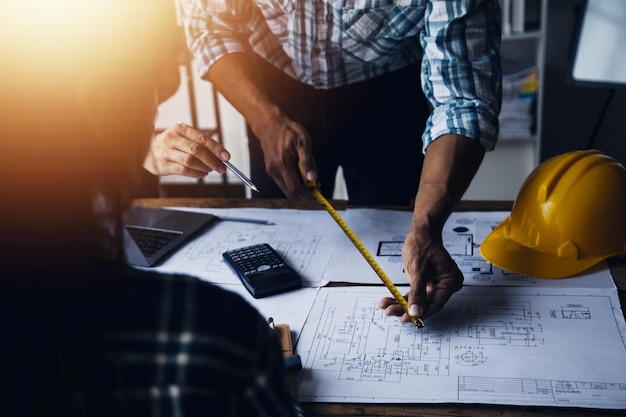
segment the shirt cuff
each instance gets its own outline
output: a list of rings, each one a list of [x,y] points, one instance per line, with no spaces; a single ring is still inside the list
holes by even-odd
[[[497,139],[499,127],[498,116],[484,103],[477,101],[466,100],[464,101],[458,101],[452,105],[441,105],[434,110],[428,119],[425,131],[422,137],[423,141],[423,152],[435,140],[443,135],[450,134],[454,134],[461,135],[478,142],[484,147],[486,151],[490,151],[494,149]]]

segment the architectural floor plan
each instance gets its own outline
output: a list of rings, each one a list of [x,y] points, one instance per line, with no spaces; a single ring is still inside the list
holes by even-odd
[[[183,272],[232,288],[241,287],[241,283],[222,261],[221,253],[226,250],[262,242],[271,243],[306,279],[306,290],[265,300],[248,300],[281,321],[291,321],[295,331],[296,351],[301,357],[304,369],[299,375],[298,396],[303,401],[334,402],[445,402],[564,406],[626,409],[626,327],[616,288],[606,264],[573,278],[558,280],[540,280],[508,273],[493,267],[479,255],[481,240],[508,214],[503,212],[454,212],[443,229],[444,244],[464,273],[464,287],[451,298],[442,311],[427,320],[424,329],[400,324],[398,317],[386,317],[377,305],[380,298],[389,296],[389,292],[359,252],[324,210],[217,209],[208,211],[219,216],[270,220],[272,225],[223,220],[188,244],[157,269],[169,272]],[[407,291],[400,253],[411,218],[410,212],[364,209],[350,209],[341,213],[345,220],[403,294]],[[356,285],[327,287],[327,282],[345,282]]]
[[[217,222],[207,231],[190,242],[157,269],[164,272],[188,272],[213,283],[239,285],[240,281],[229,269],[222,259],[222,253],[229,250],[259,243],[268,243],[276,250],[302,275],[305,286],[318,287],[324,284],[321,278],[329,258],[335,249],[334,239],[343,236],[334,221],[325,211],[317,210],[301,211],[297,210],[251,209],[226,209],[194,210],[210,213],[227,220]],[[233,219],[258,220],[268,221],[273,224],[256,223],[245,221],[238,221]]]
[[[612,408],[626,408],[626,328],[617,297],[609,289],[542,289],[503,287],[465,287],[450,300],[442,312],[427,321],[423,329],[400,324],[397,317],[387,317],[377,306],[378,299],[388,295],[384,287],[353,287],[349,288],[321,288],[297,343],[297,352],[302,356],[304,368],[298,390],[299,398],[304,401],[341,402],[474,402],[502,404],[522,404]]]
[[[573,280],[542,280],[509,272],[493,266],[480,255],[479,247],[483,240],[509,213],[505,212],[453,212],[446,222],[442,232],[443,244],[458,265],[465,278],[464,285],[481,286],[571,286]],[[344,219],[384,270],[391,280],[397,285],[409,284],[401,260],[401,249],[406,234],[410,226],[412,213],[404,211],[369,209],[349,209],[343,215]],[[381,280],[344,235],[343,239],[336,239],[335,245],[343,244],[340,249],[333,252],[323,276],[324,280],[369,284],[378,284]],[[572,285],[595,286],[596,279],[592,278],[583,284],[577,283]]]

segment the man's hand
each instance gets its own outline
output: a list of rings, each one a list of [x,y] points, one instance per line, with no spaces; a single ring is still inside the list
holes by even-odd
[[[460,289],[463,283],[463,276],[455,262],[442,245],[442,231],[446,221],[456,204],[461,198],[479,167],[485,152],[483,147],[477,142],[459,135],[443,135],[429,145],[426,151],[419,188],[415,200],[411,226],[404,243],[402,251],[403,264],[410,283],[410,289],[408,294],[409,314],[414,317],[426,318],[441,310],[452,294]],[[393,299],[384,298],[379,303],[379,307],[385,309],[387,314],[402,316],[401,321],[408,322],[409,318]]]
[[[144,168],[153,174],[158,176],[179,175],[194,178],[202,178],[212,171],[222,174],[226,172],[226,168],[222,161],[230,160],[230,154],[220,143],[199,131],[183,123],[178,123],[159,134],[153,136],[148,153],[144,162]]]
[[[464,280],[463,275],[452,258],[442,245],[438,236],[432,236],[428,233],[412,229],[406,239],[402,251],[403,264],[411,286],[408,295],[409,312],[412,317],[426,318],[441,310],[450,297],[461,288]],[[382,298],[379,303],[379,307],[385,310],[386,315],[401,316],[401,322],[406,323],[410,322],[410,318],[393,298]]]
[[[317,181],[316,164],[311,152],[311,144],[309,135],[301,125],[288,118],[278,110],[273,117],[249,121],[251,127],[261,142],[266,170],[283,192],[289,198],[312,198],[311,194],[302,182],[300,171],[305,172],[308,180]]]
[[[310,193],[302,183],[300,171],[305,172],[308,180],[317,181],[317,168],[311,152],[310,137],[303,127],[286,116],[285,112],[276,105],[265,93],[263,84],[254,71],[255,65],[254,58],[244,53],[232,53],[224,56],[212,65],[208,73],[208,78],[222,95],[239,111],[261,142],[265,160],[266,171],[274,180],[288,198],[312,198]]]

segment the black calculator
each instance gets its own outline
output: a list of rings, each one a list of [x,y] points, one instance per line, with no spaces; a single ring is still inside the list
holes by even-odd
[[[288,265],[282,257],[268,243],[261,243],[227,251],[223,253],[223,259],[241,280],[252,296],[256,298],[260,298],[284,292],[302,287],[302,279],[298,272]]]

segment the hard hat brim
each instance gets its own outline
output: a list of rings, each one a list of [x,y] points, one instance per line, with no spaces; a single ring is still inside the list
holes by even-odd
[[[480,253],[490,263],[504,270],[529,277],[551,279],[565,278],[574,276],[588,269],[602,260],[606,257],[595,257],[580,259],[566,259],[547,253],[535,250],[522,245],[515,241],[505,237],[503,231],[510,221],[510,217],[502,221],[483,241],[480,246]]]

